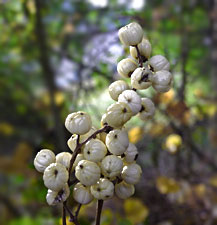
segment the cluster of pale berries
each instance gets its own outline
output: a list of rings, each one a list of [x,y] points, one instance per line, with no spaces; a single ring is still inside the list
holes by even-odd
[[[140,25],[136,23],[132,23],[119,30],[119,38],[124,45],[129,46],[131,55],[134,59],[129,58],[121,60],[118,64],[117,69],[119,74],[125,78],[131,77],[131,87],[123,80],[116,81],[109,86],[109,93],[112,99],[117,102],[108,107],[107,111],[102,117],[101,123],[103,127],[108,127],[107,132],[100,132],[94,135],[97,130],[93,127],[90,116],[86,113],[81,111],[69,114],[65,121],[65,125],[68,131],[73,134],[67,143],[73,153],[63,152],[56,155],[50,150],[46,149],[40,151],[36,156],[34,162],[35,167],[39,172],[43,172],[44,185],[49,189],[46,198],[49,205],[54,205],[58,203],[66,201],[70,194],[69,183],[70,172],[73,170],[78,181],[73,187],[73,197],[79,204],[88,204],[95,198],[99,200],[107,200],[115,195],[121,199],[125,199],[133,195],[135,190],[134,185],[139,181],[142,171],[140,167],[136,162],[138,154],[136,146],[129,142],[127,131],[123,127],[126,122],[133,116],[138,114],[142,120],[146,120],[152,117],[155,111],[155,107],[153,103],[150,99],[140,97],[136,90],[146,89],[152,85],[154,89],[160,92],[165,92],[169,90],[171,83],[172,77],[169,71],[169,63],[165,57],[158,55],[150,58],[151,50],[151,45],[148,40],[143,37],[143,31]],[[77,152],[77,147],[80,142],[81,148]],[[70,169],[71,159],[75,157]],[[138,58],[139,64],[134,60]]]

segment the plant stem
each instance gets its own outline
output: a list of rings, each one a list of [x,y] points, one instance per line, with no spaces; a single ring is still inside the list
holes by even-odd
[[[140,68],[141,67],[143,67],[143,60],[138,48],[138,45],[136,45],[135,48],[136,48],[139,61]]]
[[[70,161],[69,172],[69,176],[71,173],[72,167],[77,156],[80,151],[82,146],[86,144],[87,142],[93,138],[95,138],[97,134],[108,131],[112,130],[113,128],[107,125],[104,126],[104,127],[98,130],[85,140],[84,142],[80,143],[79,142],[79,136],[77,140],[77,145],[75,149],[71,159]],[[69,182],[70,184],[70,181]]]
[[[66,221],[66,210],[63,202],[62,211],[62,225],[66,225],[67,224]]]
[[[103,205],[103,200],[98,200],[97,205],[96,217],[96,221],[95,225],[100,225],[101,214]]]

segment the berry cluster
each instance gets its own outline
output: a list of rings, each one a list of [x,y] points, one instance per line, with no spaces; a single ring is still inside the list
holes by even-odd
[[[136,23],[132,23],[120,29],[118,34],[121,41],[125,46],[130,46],[130,53],[132,57],[120,61],[117,66],[117,70],[120,75],[125,78],[131,78],[131,87],[124,80],[119,80],[112,83],[109,87],[109,93],[112,99],[117,102],[108,107],[106,112],[102,117],[101,122],[102,128],[98,130],[92,126],[91,117],[86,113],[81,111],[72,113],[68,115],[65,121],[65,127],[72,135],[67,143],[73,154],[64,151],[55,156],[51,150],[45,149],[41,150],[36,156],[34,162],[35,167],[39,172],[43,172],[44,185],[49,189],[46,198],[49,205],[54,205],[66,201],[70,194],[69,187],[72,183],[70,178],[73,171],[76,178],[73,188],[73,198],[80,204],[89,204],[93,199],[104,200],[111,198],[115,195],[121,199],[125,199],[133,195],[135,190],[134,184],[138,183],[142,172],[141,168],[136,162],[138,155],[137,147],[129,141],[127,132],[123,125],[132,118],[132,116],[138,115],[141,120],[146,120],[151,118],[155,111],[155,107],[152,101],[147,98],[141,98],[137,90],[148,89],[151,85],[158,92],[167,92],[171,86],[172,76],[169,71],[169,61],[163,56],[157,55],[150,58],[151,52],[151,44],[143,35],[143,31],[140,25]]]

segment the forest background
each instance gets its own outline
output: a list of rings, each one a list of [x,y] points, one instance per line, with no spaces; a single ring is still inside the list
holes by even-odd
[[[130,141],[136,144],[140,153],[138,161],[143,170],[142,179],[136,187],[135,196],[125,201],[115,199],[106,202],[102,216],[102,225],[130,225],[135,224],[156,225],[208,225],[217,224],[217,0],[211,0],[109,0],[52,0],[0,0],[0,201],[0,225],[52,225],[61,224],[61,210],[57,207],[48,207],[45,197],[47,192],[40,174],[34,169],[33,160],[37,152],[43,148],[53,149],[56,154],[62,151],[70,151],[65,143],[70,136],[64,127],[64,121],[67,114],[73,111],[82,110],[90,113],[95,126],[99,129],[101,116],[112,102],[108,92],[108,85],[119,78],[116,69],[117,62],[129,55],[129,49],[123,49],[118,39],[117,31],[121,27],[133,21],[140,23],[152,45],[153,53],[165,55],[171,63],[171,68],[174,78],[173,88],[168,93],[158,94],[152,89],[143,92],[144,96],[150,96],[154,101],[157,109],[153,120],[144,123],[135,118],[127,124]],[[80,220],[82,225],[90,225],[94,220],[94,203],[81,209]]]

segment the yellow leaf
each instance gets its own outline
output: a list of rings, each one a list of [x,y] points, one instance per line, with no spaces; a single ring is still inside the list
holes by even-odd
[[[210,184],[215,187],[217,187],[217,175],[214,176],[209,179],[209,184]]]
[[[163,176],[161,176],[157,178],[156,183],[157,189],[158,189],[160,193],[165,194],[174,193],[179,191],[180,190],[180,186],[174,179]]]
[[[166,139],[165,143],[165,147],[167,151],[173,154],[176,153],[179,148],[182,144],[182,139],[180,135],[176,134],[173,134],[169,135]]]
[[[0,125],[0,133],[6,136],[11,136],[14,132],[14,127],[10,124],[6,122],[1,122]]]
[[[161,123],[157,123],[153,124],[150,128],[149,133],[150,135],[155,137],[160,135],[164,133],[165,133],[165,125]]]
[[[204,197],[206,193],[206,188],[205,184],[201,184],[203,183],[199,184],[198,184],[194,186],[194,190],[196,193],[198,197]]]
[[[143,129],[140,127],[133,127],[135,128],[131,128],[128,133],[129,139],[130,142],[134,144],[138,142],[138,141],[142,139],[143,135]]]
[[[75,223],[69,221],[69,217],[67,215],[66,220],[66,225],[74,225]],[[62,218],[60,218],[59,221],[59,225],[62,225]]]
[[[149,210],[146,205],[144,205],[142,201],[140,199],[134,198],[130,198],[126,200],[125,200],[124,204],[124,208],[126,215],[127,219],[128,219],[134,224],[140,223],[144,222],[144,221],[147,217],[149,213]]]
[[[174,89],[170,89],[168,92],[160,94],[160,102],[165,103],[163,104],[168,104],[173,100],[175,96],[175,92]]]

